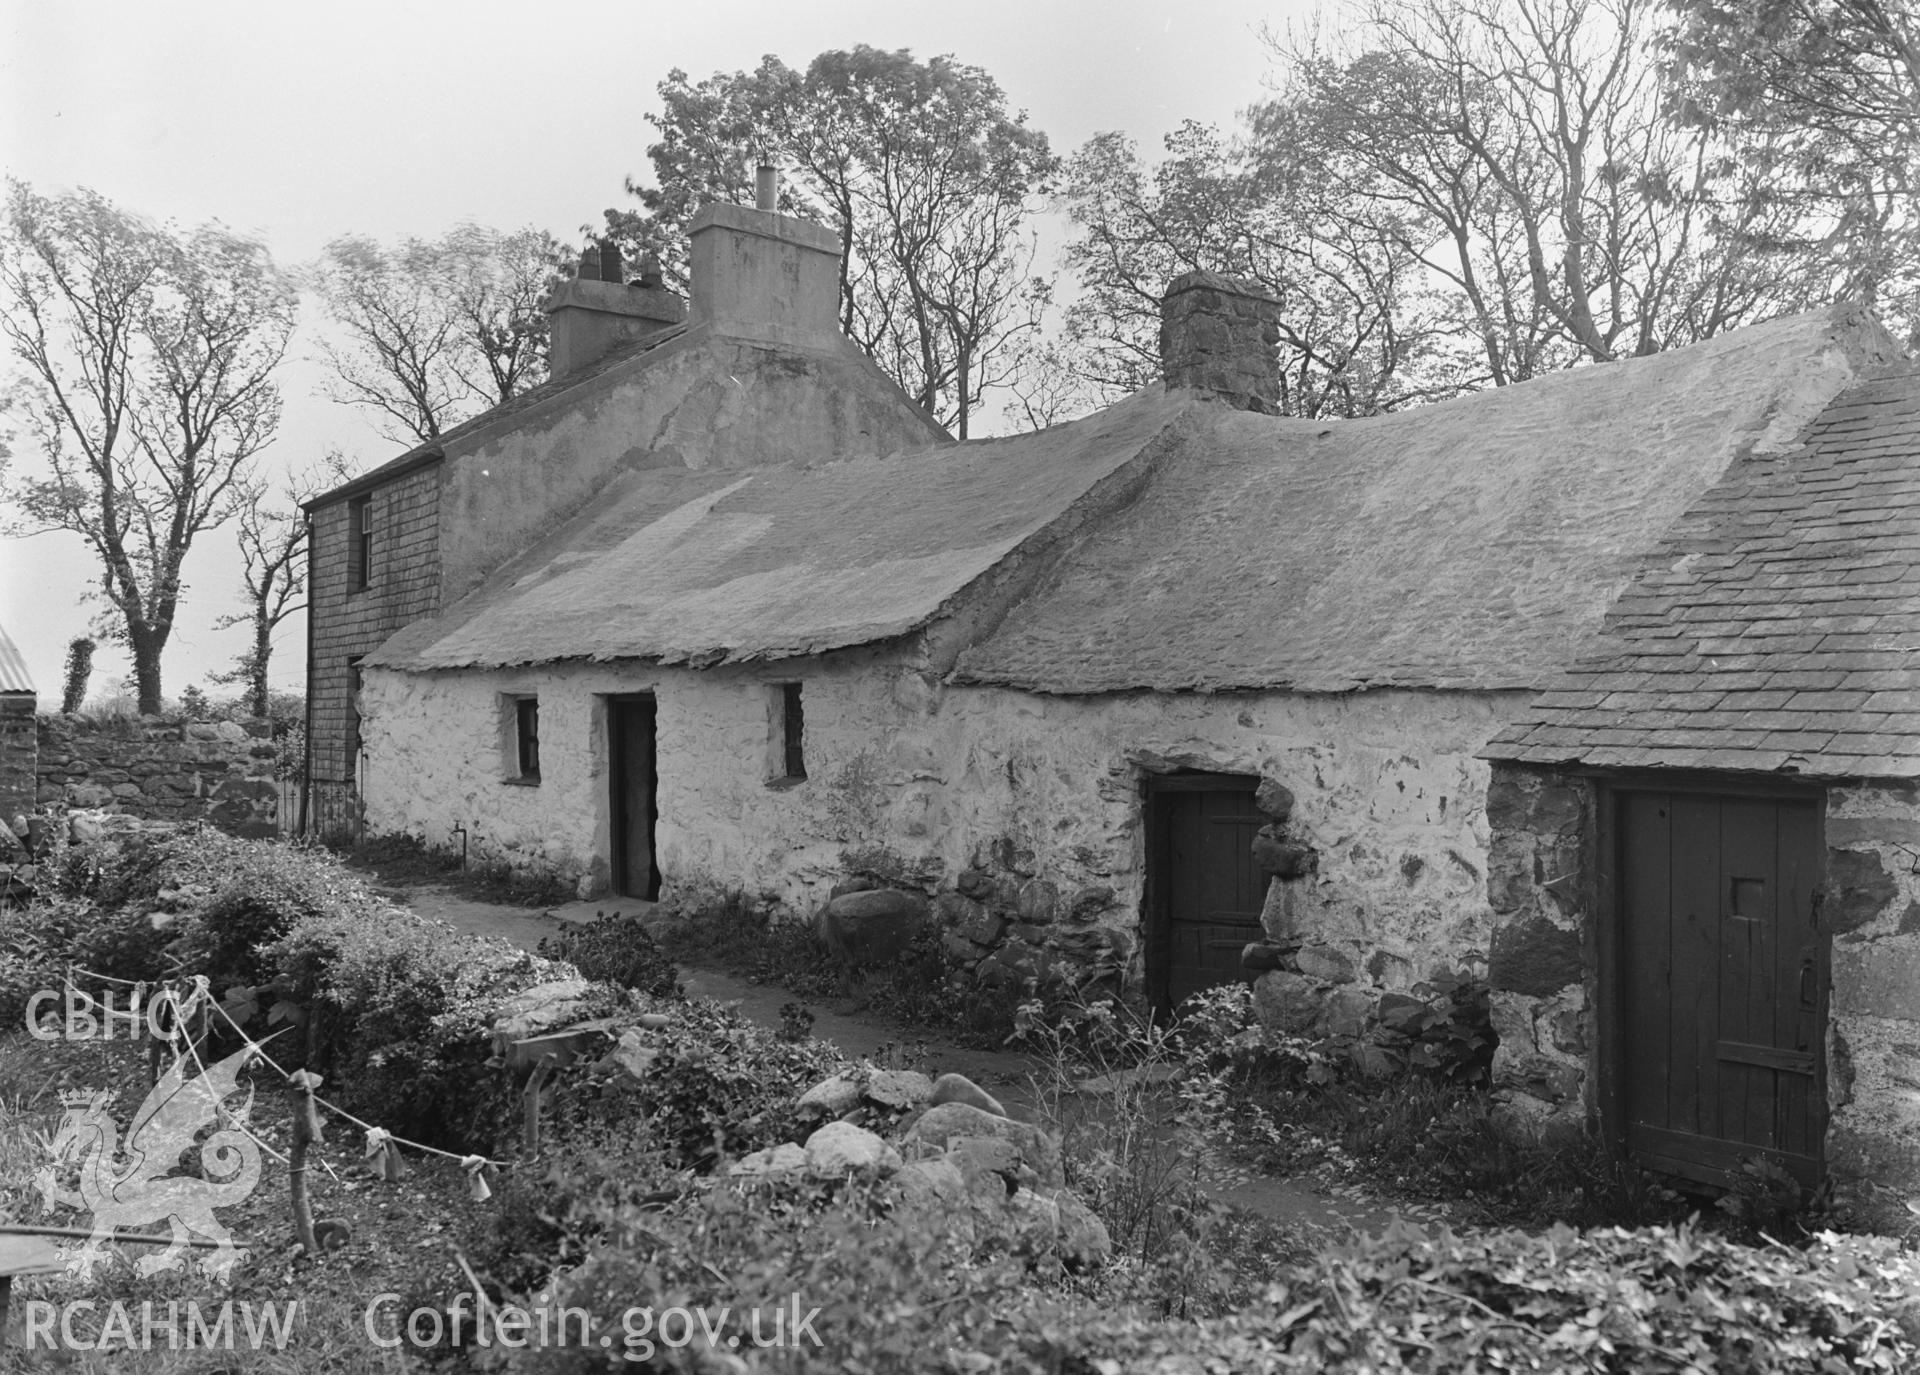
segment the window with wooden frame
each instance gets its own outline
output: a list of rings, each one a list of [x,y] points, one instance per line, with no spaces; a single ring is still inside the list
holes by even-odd
[[[786,785],[806,780],[802,684],[796,682],[770,684],[768,690],[769,745],[768,780],[770,785]]]
[[[538,783],[540,776],[539,729],[539,714],[538,697],[522,696],[512,699],[513,764],[515,769],[514,782]]]
[[[348,504],[350,537],[349,558],[349,580],[351,591],[361,591],[370,587],[373,552],[373,539],[371,495],[351,499]]]

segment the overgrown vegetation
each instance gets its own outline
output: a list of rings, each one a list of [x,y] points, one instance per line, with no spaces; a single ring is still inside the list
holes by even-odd
[[[585,978],[662,997],[677,998],[684,996],[676,965],[638,920],[601,911],[591,923],[569,923],[555,936],[543,938],[537,948],[541,956],[571,964]]]
[[[494,1304],[584,1309],[591,1326],[570,1343],[454,1350],[450,1328],[438,1340],[447,1367],[541,1372],[609,1369],[921,1372],[1306,1371],[1901,1371],[1920,1359],[1920,1257],[1892,1240],[1821,1234],[1752,1244],[1787,1192],[1760,1171],[1720,1231],[1698,1224],[1434,1233],[1404,1227],[1338,1249],[1221,1204],[1217,1194],[1256,1163],[1374,1176],[1413,1195],[1482,1200],[1479,1219],[1626,1216],[1591,1158],[1517,1149],[1492,1130],[1476,986],[1440,987],[1384,1048],[1405,1058],[1371,1077],[1348,1044],[1280,1035],[1257,1024],[1244,988],[1217,989],[1190,1002],[1180,1023],[1154,1025],[1113,1000],[1025,1000],[1015,1012],[1021,1042],[1037,1055],[1036,1118],[1059,1135],[1068,1182],[1112,1234],[1114,1258],[1096,1270],[1075,1270],[1031,1235],[980,1248],[962,1237],[964,1213],[902,1213],[881,1179],[762,1181],[728,1174],[729,1161],[812,1130],[794,1100],[846,1062],[808,1038],[798,1006],[779,1030],[754,1026],[716,1003],[675,1001],[671,963],[634,922],[606,917],[562,945],[599,984],[575,1013],[607,1018],[604,1042],[550,1081],[542,1159],[502,1172],[493,1200],[475,1204],[453,1163],[418,1162],[416,1180],[398,1188],[369,1179],[356,1132],[330,1144],[325,1200],[367,1231],[343,1253],[289,1260],[284,1192],[258,1191],[235,1297],[304,1299],[310,1330],[269,1369],[365,1369],[364,1296],[398,1292],[401,1310]],[[573,970],[429,924],[387,905],[329,854],[193,831],[155,841],[106,843],[64,857],[58,898],[0,920],[0,1000],[74,965],[136,979],[205,970],[248,1028],[292,1028],[275,1046],[326,1068],[329,1091],[390,1129],[464,1150],[491,1148],[489,1129],[517,1122],[510,1074],[486,1059],[488,1022],[502,994]],[[0,1041],[0,1211],[23,1216],[36,1145],[85,1054],[144,1091],[137,1059],[81,1044],[51,1047]],[[21,1292],[160,1302],[186,1289],[117,1268],[86,1288],[37,1279]],[[192,1352],[115,1353],[114,1370],[207,1369]],[[254,1122],[265,1144],[285,1144],[287,1095],[261,1092]],[[764,1334],[777,1308],[810,1335],[778,1349],[753,1346],[755,1308]],[[868,1103],[852,1117],[897,1136],[901,1110]],[[663,1340],[666,1310],[683,1309],[690,1345]],[[1647,1192],[1643,1217],[1682,1205]]]
[[[572,888],[555,875],[516,867],[500,856],[462,851],[457,845],[431,846],[417,836],[387,833],[341,846],[339,853],[352,867],[372,874],[380,884],[391,887],[416,886],[423,883],[439,884],[479,901],[538,908],[550,907],[573,900]]]
[[[926,933],[889,966],[855,973],[848,971],[809,922],[784,916],[735,889],[690,907],[684,917],[658,926],[661,947],[682,963],[721,967],[756,982],[780,985],[804,999],[851,998],[867,1012],[912,1029],[938,1033],[966,1045],[988,1048],[1001,1046],[1016,1029],[1021,1005],[1038,997],[1050,1008],[1070,1001],[1068,988],[1031,981],[982,982],[943,948],[936,933]]]

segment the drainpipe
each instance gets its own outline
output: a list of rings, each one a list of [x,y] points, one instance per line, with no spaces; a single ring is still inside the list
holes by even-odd
[[[310,512],[305,515],[307,555],[309,564],[306,639],[306,688],[304,708],[302,779],[298,835],[305,837],[308,833],[312,784],[312,736],[314,681],[314,645],[315,599],[313,595],[314,553],[314,516]]]

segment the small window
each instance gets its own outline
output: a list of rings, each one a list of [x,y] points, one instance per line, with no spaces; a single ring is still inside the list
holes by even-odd
[[[349,500],[350,552],[350,585],[353,590],[366,590],[371,584],[373,548],[372,508],[370,495]]]
[[[522,780],[537,781],[540,775],[538,698],[523,697],[515,700],[515,753],[518,775]]]
[[[806,779],[804,753],[804,715],[802,703],[802,684],[795,682],[769,685],[769,782],[774,783],[796,782]]]

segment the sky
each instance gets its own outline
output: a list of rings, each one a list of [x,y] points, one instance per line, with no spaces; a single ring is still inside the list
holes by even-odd
[[[336,235],[434,236],[463,221],[508,229],[534,224],[574,242],[605,208],[626,203],[625,179],[645,173],[658,83],[677,67],[696,77],[755,66],[769,52],[799,68],[819,52],[864,43],[980,65],[1064,155],[1099,131],[1125,130],[1149,153],[1185,118],[1223,125],[1262,95],[1269,64],[1259,33],[1301,14],[1308,0],[1098,0],[979,0],[966,6],[882,0],[638,3],[575,0],[543,18],[535,7],[478,0],[301,5],[207,0],[98,0],[90,5],[0,0],[0,169],[47,194],[85,185],[138,213],[188,226],[215,219],[264,241],[283,265],[311,260]],[[76,536],[0,537],[0,622],[24,654],[43,701],[59,696],[66,645],[104,605],[82,601],[98,569]],[[277,441],[261,458],[270,471],[299,470],[336,445],[365,468],[398,453],[359,412],[318,395],[323,373],[312,360],[320,309],[308,298],[281,383],[286,406]],[[186,563],[187,604],[163,663],[168,696],[232,665],[249,632],[213,628],[220,614],[246,609],[231,529],[203,533]],[[279,629],[273,677],[277,686],[299,688],[304,624],[297,616]],[[96,697],[129,671],[125,655],[102,645],[92,680]],[[14,465],[32,467],[33,444],[16,432]]]

